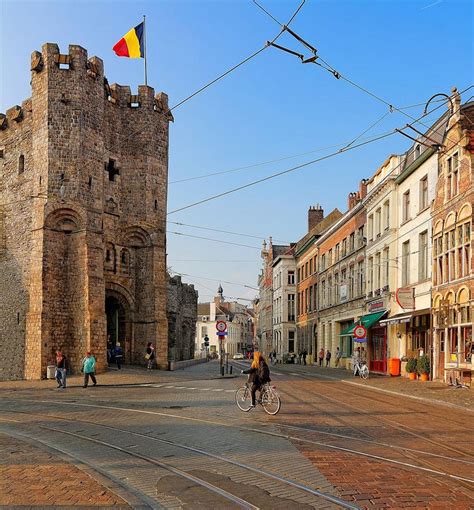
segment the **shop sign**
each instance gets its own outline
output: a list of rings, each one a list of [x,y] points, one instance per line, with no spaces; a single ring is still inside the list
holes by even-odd
[[[415,307],[414,288],[399,288],[396,292],[396,300],[399,306],[404,309],[414,309]]]
[[[375,312],[384,309],[384,301],[382,300],[376,300],[378,301],[374,301],[368,304],[368,311],[371,312]]]
[[[342,284],[344,285],[340,285],[340,301],[346,301],[348,297],[348,288],[347,284]]]

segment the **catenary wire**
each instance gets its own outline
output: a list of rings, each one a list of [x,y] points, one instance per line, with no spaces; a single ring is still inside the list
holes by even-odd
[[[188,234],[180,232],[171,231],[167,230],[166,232],[172,234],[176,234],[174,235],[189,237],[204,240],[216,242],[231,245],[249,248],[261,251],[261,248],[254,246],[237,243],[216,239],[205,237]]]
[[[180,222],[175,222],[168,220],[168,223],[174,224],[179,226],[183,226],[216,232],[229,234],[239,236],[247,237],[261,240],[266,239],[267,236],[261,236],[253,235],[246,233],[240,233],[232,231],[218,229],[207,227],[195,225],[188,224]],[[286,244],[290,244],[290,242],[279,239],[274,239],[274,241],[282,242]]]
[[[259,289],[255,287],[245,284],[229,281],[224,280],[220,279],[205,277],[189,274],[180,272],[173,270],[173,273],[179,275],[183,276],[187,276],[196,279],[201,279],[205,280],[212,281],[229,284],[230,285],[236,285],[244,287],[249,289],[258,291]]]

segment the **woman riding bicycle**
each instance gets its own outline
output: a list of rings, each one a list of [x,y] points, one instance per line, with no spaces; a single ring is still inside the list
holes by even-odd
[[[251,394],[252,402],[251,406],[255,408],[256,402],[256,392],[262,388],[262,386],[271,381],[270,376],[270,371],[268,365],[265,360],[264,356],[259,352],[255,352],[253,361],[250,368],[247,370],[242,370],[241,373],[248,374],[248,382],[251,383]]]

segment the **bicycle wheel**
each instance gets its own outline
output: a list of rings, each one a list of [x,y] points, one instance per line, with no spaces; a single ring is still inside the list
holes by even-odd
[[[280,411],[281,405],[281,401],[279,396],[276,391],[270,388],[270,389],[265,390],[262,396],[261,402],[264,409],[267,414],[272,415],[276,415]]]
[[[236,391],[235,397],[236,403],[240,410],[244,412],[248,412],[251,408],[251,393],[248,387],[245,386],[240,388]]]
[[[369,378],[369,370],[366,364],[361,368],[360,373],[360,377],[365,380]]]

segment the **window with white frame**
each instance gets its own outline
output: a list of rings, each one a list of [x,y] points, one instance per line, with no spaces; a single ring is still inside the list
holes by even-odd
[[[291,293],[292,294],[288,294],[288,303],[287,301],[288,307],[288,321],[294,321],[295,319],[295,294]]]
[[[295,273],[292,269],[292,271],[288,271],[288,285],[294,285],[295,283]]]
[[[357,291],[358,295],[361,295],[365,293],[365,288],[364,267],[364,262],[360,260],[357,264],[357,280],[358,278],[357,287]]]
[[[379,252],[375,254],[374,269],[374,287],[376,290],[381,288],[381,253]]]
[[[328,305],[331,306],[333,302],[333,293],[332,276],[328,277]]]
[[[373,215],[369,215],[368,220],[368,237],[370,241],[373,240],[373,230],[374,224],[373,219]]]
[[[383,205],[383,214],[384,230],[388,230],[390,227],[390,202],[387,200]]]
[[[348,287],[349,293],[349,299],[353,298],[355,294],[355,283],[354,264],[353,264],[349,266],[349,283]]]
[[[373,257],[369,257],[368,264],[368,287],[369,291],[373,291],[375,289],[373,279]]]
[[[418,277],[419,281],[424,280],[428,277],[428,231],[425,231],[419,234],[419,265],[418,263],[419,272]]]
[[[409,220],[410,218],[410,191],[408,190],[403,194],[402,215],[402,221],[405,222]]]
[[[375,213],[375,231],[374,235],[375,237],[379,237],[381,234],[381,208],[378,208]]]
[[[433,276],[435,285],[439,285],[443,283],[443,239],[442,234],[433,239],[433,248],[434,270],[434,274]]]
[[[389,253],[389,249],[387,246],[383,251],[384,274],[383,281],[383,286],[388,288],[389,284],[389,276],[390,266]]]
[[[457,277],[462,278],[468,276],[469,274],[471,262],[471,220],[457,226],[457,235],[456,239],[457,247]]]
[[[419,185],[419,210],[422,211],[426,208],[428,207],[428,176],[426,175],[420,180]]]
[[[459,188],[459,156],[457,152],[447,159],[446,165],[447,169],[446,188],[446,199],[448,200],[457,195]]]
[[[407,241],[402,244],[402,286],[408,285],[410,281],[410,241]]]

